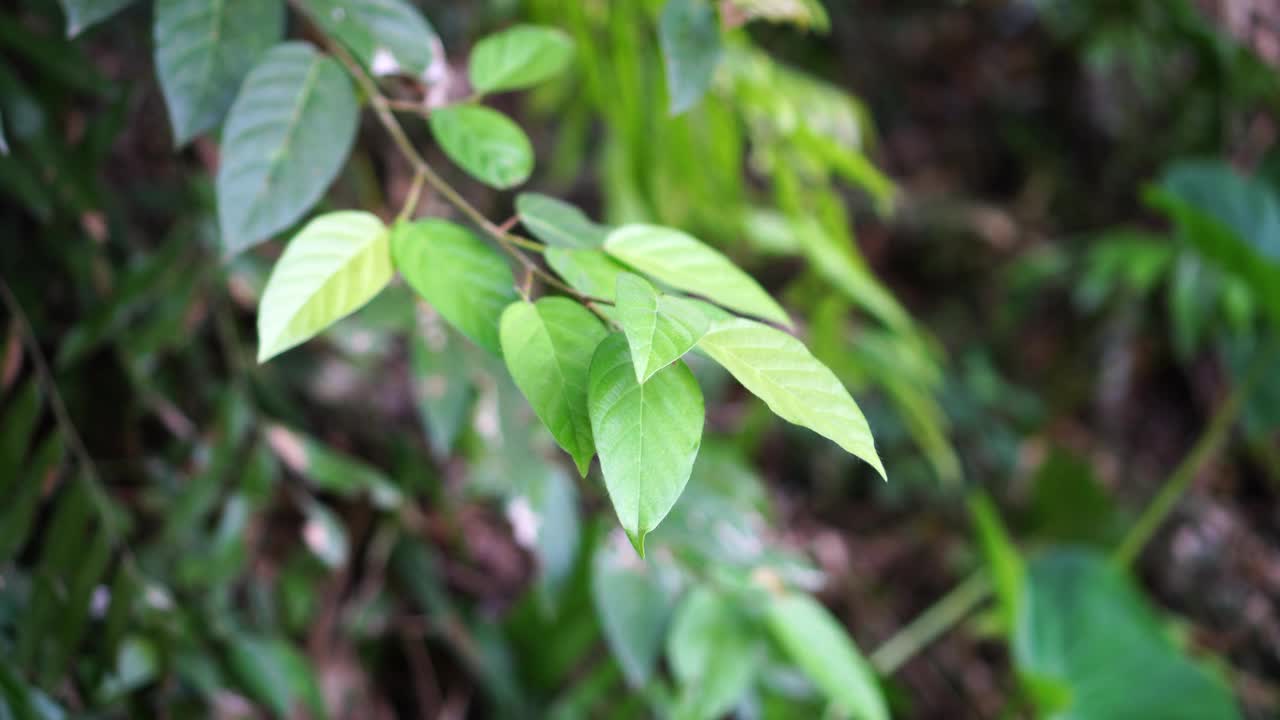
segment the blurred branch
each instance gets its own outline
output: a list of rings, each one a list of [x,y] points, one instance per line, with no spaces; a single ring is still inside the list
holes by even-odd
[[[992,593],[991,582],[984,572],[978,571],[948,593],[878,648],[870,656],[871,663],[880,674],[887,676],[892,675],[916,655],[951,629],[985,601]]]

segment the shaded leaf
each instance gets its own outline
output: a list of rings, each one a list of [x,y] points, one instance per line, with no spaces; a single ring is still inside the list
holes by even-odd
[[[67,37],[74,37],[87,28],[110,17],[135,1],[133,0],[60,0],[67,18]]]
[[[567,34],[555,28],[531,25],[518,25],[484,38],[477,43],[470,56],[469,71],[472,87],[481,94],[525,88],[538,84],[562,72],[573,56],[573,42]]]
[[[425,220],[397,225],[392,235],[392,251],[396,267],[415,291],[425,299],[452,325],[478,345],[497,356],[501,351],[498,326],[502,312],[516,297],[513,278],[506,262],[497,252],[463,227],[442,220]]]
[[[889,720],[889,713],[871,667],[860,653],[839,622],[813,598],[800,594],[784,594],[773,599],[768,610],[767,619],[771,630],[781,646],[832,702],[859,720]]]
[[[648,225],[628,225],[611,232],[605,244],[605,250],[620,261],[675,289],[699,295],[735,311],[756,316],[785,325],[791,324],[787,314],[759,284],[721,253],[689,235],[674,229]]]
[[[458,436],[466,424],[474,396],[474,390],[470,377],[471,369],[463,338],[433,315],[434,325],[425,325],[410,337],[410,360],[414,383],[414,394],[433,449],[439,454],[446,455],[451,452]]]
[[[680,717],[712,719],[724,716],[749,688],[762,658],[755,636],[755,630],[729,598],[702,586],[689,594],[677,610],[667,642],[667,655],[673,674],[680,684],[679,713]]]
[[[433,110],[429,118],[432,133],[446,155],[460,167],[477,180],[498,189],[509,189],[525,182],[533,171],[534,152],[528,137],[518,125],[502,113],[486,107],[462,104],[443,107]]]
[[[516,199],[516,210],[522,224],[540,240],[550,246],[574,249],[594,249],[602,246],[609,233],[609,228],[594,222],[577,207],[549,196],[535,193],[520,193]]]
[[[278,0],[224,0],[220,2],[205,0],[157,0],[155,7],[154,34],[157,72],[172,124],[176,145],[182,145],[200,133],[218,126],[230,108],[242,81],[264,53],[281,38],[284,26],[284,5]]]
[[[688,481],[700,445],[704,418],[703,396],[691,372],[681,361],[666,367],[642,385],[637,382],[625,336],[616,333],[602,341],[591,362],[588,396],[590,418],[607,490],[621,524],[640,554],[644,555],[644,539],[670,511]]]
[[[435,61],[440,60],[443,49],[438,36],[430,24],[413,4],[404,0],[306,0],[304,6],[312,18],[331,36],[342,42],[375,76],[404,75],[423,77]]]
[[[639,562],[626,548],[625,544],[603,543],[597,549],[592,561],[591,586],[595,607],[608,645],[630,685],[636,688],[645,686],[651,676],[665,637],[673,611],[678,580],[668,566],[657,561]]]
[[[746,319],[734,319],[715,323],[697,345],[733,375],[744,387],[763,400],[775,414],[789,422],[809,428],[835,442],[848,452],[872,465],[881,476],[888,479],[865,418],[855,402],[833,373],[813,356],[799,340],[772,327]]]
[[[659,39],[664,59],[671,115],[677,115],[686,111],[698,103],[709,89],[717,66],[722,56],[722,43],[717,15],[712,3],[701,0],[667,0],[661,15],[659,25]]]
[[[321,196],[340,170],[354,140],[359,110],[351,84],[341,66],[304,43],[292,42],[276,46],[251,70],[229,112],[222,140],[222,157],[217,178],[218,213],[225,254],[231,255],[255,245],[297,221]]]
[[[710,322],[706,313],[693,301],[658,293],[646,280],[627,272],[617,279],[617,317],[628,340],[638,382],[644,383],[655,373],[679,359],[693,347],[709,328]]]
[[[403,492],[386,475],[368,464],[332,449],[322,442],[274,423],[264,429],[264,437],[268,445],[284,465],[293,472],[309,480],[317,489],[347,498],[366,493],[374,506],[384,509],[397,508],[403,501]]]
[[[599,299],[615,298],[617,277],[628,269],[600,250],[575,250],[558,247],[548,247],[544,254],[546,261],[554,271],[572,287],[588,296]]]
[[[313,337],[330,325],[363,306],[390,282],[392,273],[388,231],[379,218],[367,212],[342,211],[321,216],[312,221],[291,241],[274,268],[262,297],[258,318],[259,342],[258,361],[262,362]]]
[[[534,303],[514,302],[502,314],[500,333],[503,356],[514,380],[535,412],[562,448],[572,456],[581,475],[585,478],[595,451],[587,405],[588,374],[593,354],[607,332],[593,314],[575,301],[559,297],[548,297]]]

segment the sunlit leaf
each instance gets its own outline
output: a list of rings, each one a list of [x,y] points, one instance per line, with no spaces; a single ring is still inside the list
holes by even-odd
[[[573,42],[567,34],[555,28],[530,25],[518,25],[486,37],[477,43],[470,56],[469,73],[472,85],[477,92],[483,94],[529,87],[542,82],[562,72],[573,55]]]
[[[176,143],[181,146],[197,135],[217,126],[229,110],[245,77],[267,50],[281,38],[284,26],[284,5],[278,0],[226,0],[219,2],[204,0],[157,0],[155,5],[154,36],[157,72],[169,112]]]
[[[529,178],[534,164],[534,152],[528,137],[518,125],[502,113],[483,106],[463,104],[438,108],[431,113],[429,120],[433,135],[447,156],[475,179],[498,189],[508,189],[521,184]]]
[[[628,225],[613,231],[605,242],[605,250],[620,261],[675,289],[699,295],[730,309],[786,325],[790,322],[786,313],[758,283],[721,253],[689,235],[674,229],[648,225]]]
[[[700,101],[709,88],[722,55],[722,44],[718,19],[713,4],[702,0],[668,0],[659,19],[659,39],[665,63],[670,112],[675,115],[685,112]]]
[[[588,373],[594,351],[608,332],[592,313],[576,302],[566,298],[550,297],[535,302],[513,302],[502,315],[500,332],[503,356],[514,380],[538,416],[562,448],[573,457],[580,473],[585,477],[595,450],[587,404]]]
[[[644,279],[626,272],[617,279],[617,317],[628,340],[638,382],[644,383],[655,373],[679,359],[693,347],[709,328],[710,322],[706,313],[694,302],[682,298],[659,293]]]
[[[325,31],[348,47],[362,64],[378,76],[395,75],[424,76],[443,50],[437,34],[413,3],[402,0],[304,0],[302,5]]]
[[[304,43],[291,42],[272,48],[248,75],[228,115],[222,141],[222,157],[217,179],[218,211],[224,250],[229,256],[254,245],[296,222],[323,194],[344,163],[355,136],[358,108],[351,84],[341,66]]]
[[[831,701],[858,720],[889,720],[889,714],[872,669],[847,634],[843,626],[821,605],[808,595],[790,593],[774,598],[768,609],[767,618],[771,631],[785,651]]]
[[[321,216],[308,224],[290,243],[274,268],[263,295],[258,314],[259,344],[258,361],[262,362],[311,338],[333,323],[360,308],[385,287],[391,279],[392,271],[387,228],[376,216],[366,212],[344,211]]]
[[[744,387],[763,400],[775,414],[789,422],[809,428],[835,442],[848,452],[870,464],[883,477],[887,477],[877,452],[868,423],[855,402],[833,373],[813,356],[799,340],[770,326],[744,319],[734,319],[715,323],[697,346],[732,374]]]
[[[606,485],[619,520],[639,553],[644,554],[644,537],[658,525],[678,499],[689,478],[700,445],[704,418],[703,394],[689,369],[681,361],[666,367],[643,384],[638,383],[625,336],[615,333],[601,343],[591,363],[588,399],[591,423]]]
[[[602,246],[610,229],[594,222],[576,207],[552,197],[535,193],[522,193],[516,197],[516,209],[521,222],[537,238],[548,245],[571,249],[594,249]]]
[[[501,351],[498,327],[502,312],[516,297],[513,278],[506,262],[497,252],[463,227],[442,220],[425,220],[397,225],[392,236],[392,251],[396,268],[419,295],[425,299],[452,325],[478,345],[496,355]]]
[[[544,254],[547,262],[555,272],[573,288],[591,297],[605,300],[616,297],[616,280],[620,274],[626,272],[626,268],[602,251],[596,250],[576,250],[557,247],[548,247]]]

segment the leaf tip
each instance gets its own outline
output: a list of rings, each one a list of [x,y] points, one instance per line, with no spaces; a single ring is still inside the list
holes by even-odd
[[[634,532],[630,529],[626,529],[626,534],[640,558],[645,559],[645,553],[644,540],[647,535],[647,531],[638,531]]]

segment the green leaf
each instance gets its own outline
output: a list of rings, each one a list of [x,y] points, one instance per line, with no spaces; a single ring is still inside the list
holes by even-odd
[[[595,449],[587,403],[588,374],[593,354],[608,332],[593,314],[575,301],[559,297],[548,297],[534,303],[514,302],[502,314],[500,333],[503,355],[511,375],[537,415],[563,449],[572,456],[582,477],[586,477]]]
[[[228,256],[243,251],[293,224],[318,200],[342,167],[354,139],[359,111],[351,84],[341,66],[304,43],[293,42],[276,46],[251,70],[230,110],[223,135],[222,159],[217,178],[218,210],[224,249]]]
[[[270,709],[276,717],[292,716],[295,701],[304,699],[314,715],[323,717],[325,713],[316,678],[308,660],[286,640],[242,635],[233,639],[228,650],[228,662],[232,672],[250,696]]]
[[[410,337],[410,362],[414,383],[414,394],[432,447],[439,455],[449,455],[466,422],[475,395],[470,376],[472,369],[463,338],[433,315],[434,324],[419,323],[423,326]]]
[[[469,73],[472,85],[476,92],[482,94],[525,88],[538,84],[560,73],[568,66],[573,54],[573,42],[567,34],[555,28],[531,25],[519,25],[489,36],[477,43],[470,56]]]
[[[701,586],[687,596],[677,611],[667,642],[667,655],[673,674],[682,687],[679,700],[679,716],[710,720],[727,714],[750,686],[762,659],[754,634],[754,630],[731,599]]]
[[[263,436],[267,444],[285,466],[295,473],[310,480],[313,485],[320,490],[347,498],[366,494],[374,506],[383,509],[394,509],[403,502],[403,494],[398,486],[383,473],[361,461],[336,451],[319,441],[275,423],[264,428]]]
[[[516,297],[513,278],[506,262],[498,253],[463,227],[442,220],[426,220],[398,225],[392,235],[392,251],[396,266],[414,290],[430,303],[448,322],[478,345],[496,355],[501,353],[498,326],[503,311]]]
[[[110,17],[135,1],[133,0],[60,0],[67,18],[67,37],[74,37],[87,28]]]
[[[176,145],[183,145],[195,136],[218,126],[231,106],[241,83],[263,54],[282,37],[284,25],[284,5],[278,0],[157,0],[155,7],[154,34],[157,73],[169,112]]]
[[[463,104],[443,107],[433,110],[429,118],[430,127],[436,140],[449,158],[474,178],[496,189],[509,189],[525,182],[531,175],[534,163],[534,152],[528,137],[518,125],[501,113],[486,107]]]
[[[342,42],[375,76],[404,75],[423,77],[436,60],[443,60],[443,48],[434,29],[413,4],[402,0],[305,0],[304,7],[326,33]]]
[[[520,193],[516,199],[516,210],[522,224],[532,232],[534,236],[548,245],[571,249],[595,249],[602,247],[610,229],[594,222],[578,208],[555,198],[535,193]]]
[[[730,309],[785,325],[791,324],[787,314],[751,277],[736,266],[726,256],[685,233],[673,229],[648,225],[628,225],[611,232],[605,244],[606,252],[626,264],[675,289],[702,296]]]
[[[832,701],[859,720],[889,720],[889,714],[872,669],[847,634],[843,626],[821,605],[810,596],[799,594],[786,594],[774,598],[768,609],[767,619],[772,633],[789,656]]]
[[[975,491],[968,500],[970,515],[973,520],[988,572],[993,582],[1000,609],[1000,616],[1005,628],[1012,628],[1021,602],[1025,577],[1025,569],[1021,555],[1000,518],[998,509],[985,492]]]
[[[1159,621],[1133,584],[1098,552],[1075,549],[1057,549],[1033,559],[1028,566],[1026,591],[1011,644],[1016,667],[1027,680],[1042,687],[1059,687],[1057,709],[1048,716],[1056,720],[1082,720],[1098,718],[1159,718],[1163,720],[1211,720],[1240,718],[1229,688],[1222,680],[1182,655],[1173,644]]]
[[[592,560],[591,587],[596,613],[600,620],[606,642],[631,687],[643,687],[650,679],[672,616],[678,578],[670,567],[656,560],[640,563],[622,543],[601,543]]]
[[[607,489],[620,522],[640,554],[644,555],[644,537],[660,523],[679,497],[688,480],[700,445],[704,418],[703,396],[691,371],[681,362],[665,367],[642,385],[637,382],[625,336],[614,333],[601,343],[591,362],[588,402],[591,423]]]
[[[290,243],[272,271],[261,300],[258,319],[259,341],[258,361],[263,362],[311,338],[332,324],[360,308],[387,286],[392,276],[388,231],[379,218],[370,213],[355,211],[342,211],[321,216],[308,223]]]
[[[628,269],[600,250],[574,250],[558,247],[548,247],[544,253],[544,257],[551,268],[574,289],[591,297],[602,299],[614,298],[616,294],[616,279]]]
[[[732,374],[744,387],[763,400],[775,414],[789,422],[806,427],[835,442],[848,452],[871,464],[883,478],[887,478],[883,465],[876,451],[871,431],[860,409],[830,369],[817,360],[799,340],[770,326],[744,319],[733,319],[715,323],[697,346]]]
[[[617,279],[616,306],[617,317],[628,340],[638,383],[644,383],[656,372],[684,356],[709,329],[710,322],[706,313],[693,301],[659,293],[644,279],[626,272]]]
[[[662,11],[659,26],[659,40],[664,58],[671,115],[678,115],[695,106],[709,89],[723,52],[719,23],[712,3],[701,0],[668,0]]]

